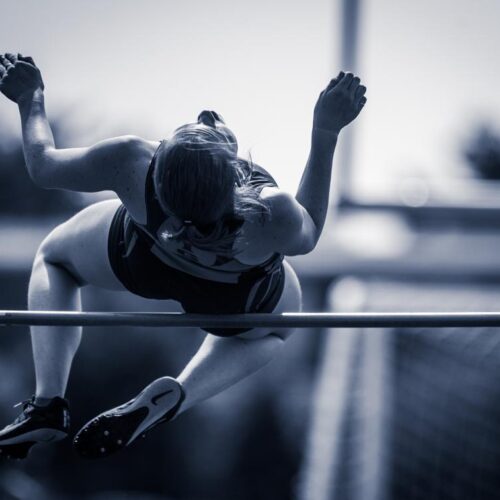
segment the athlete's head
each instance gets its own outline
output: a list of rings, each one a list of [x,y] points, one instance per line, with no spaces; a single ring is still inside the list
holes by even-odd
[[[236,157],[237,145],[235,136],[224,124],[218,115],[212,112],[203,111],[199,116],[197,122],[184,125],[176,129],[170,140],[166,141],[158,153],[154,179],[156,191],[161,205],[166,213],[170,213],[183,220],[189,220],[201,226],[213,223],[233,210],[234,188],[237,178]]]
[[[166,214],[173,215],[184,222],[192,222],[196,232],[205,236],[211,234],[216,238],[216,233],[220,233],[221,223],[225,218],[238,218],[252,211],[256,212],[265,209],[257,194],[245,184],[245,179],[251,174],[251,163],[238,158],[237,153],[238,148],[236,137],[218,114],[212,111],[203,111],[196,122],[184,125],[175,130],[171,138],[163,144],[158,153],[154,174],[154,185],[159,202]],[[193,231],[186,231],[185,236],[193,236]]]

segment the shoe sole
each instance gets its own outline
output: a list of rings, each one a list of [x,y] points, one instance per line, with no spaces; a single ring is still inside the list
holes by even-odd
[[[23,443],[28,442],[47,442],[58,441],[63,439],[67,437],[67,433],[63,431],[58,430],[49,428],[40,428],[35,430],[23,433],[13,437],[5,439],[0,440],[0,447],[7,445],[14,445]]]
[[[137,396],[125,404],[107,411],[90,420],[77,434],[74,439],[74,445],[77,452],[84,458],[99,458],[106,457],[128,446],[140,436],[144,434],[157,425],[169,419],[175,413],[183,399],[183,393],[181,387],[175,379],[165,377],[154,381]]]
[[[34,445],[41,443],[47,443],[61,440],[67,437],[67,432],[48,428],[44,429],[38,429],[13,437],[9,439],[5,439],[0,442],[0,457],[9,459],[20,460],[26,458]]]

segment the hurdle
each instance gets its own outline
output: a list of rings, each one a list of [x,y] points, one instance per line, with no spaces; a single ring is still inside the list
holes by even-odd
[[[241,328],[411,328],[484,327],[500,327],[500,312],[390,312],[348,313],[297,312],[232,314],[193,314],[169,312],[162,313],[152,312],[91,312],[0,310],[0,326],[19,326],[23,325],[44,326],[121,326],[162,327]]]

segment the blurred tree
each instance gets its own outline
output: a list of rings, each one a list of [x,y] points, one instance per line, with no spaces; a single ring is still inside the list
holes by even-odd
[[[488,180],[500,180],[500,135],[489,125],[483,124],[478,127],[469,143],[466,147],[463,153],[470,167],[476,176]]]

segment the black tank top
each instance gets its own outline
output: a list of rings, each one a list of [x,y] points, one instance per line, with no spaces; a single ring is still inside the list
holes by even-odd
[[[198,248],[181,238],[166,241],[160,237],[159,233],[169,217],[164,212],[157,198],[154,186],[153,175],[158,152],[164,141],[162,141],[151,161],[147,174],[145,199],[147,214],[147,220],[145,224],[140,224],[135,221],[131,221],[149,240],[151,253],[164,263],[178,270],[201,279],[230,284],[238,284],[244,276],[246,281],[250,275],[261,276],[273,273],[281,264],[283,260],[283,255],[275,254],[259,265],[245,264],[232,257],[221,255],[209,250]],[[265,187],[278,187],[274,178],[263,168],[253,163],[253,169],[245,184],[253,187],[259,193]],[[230,230],[236,232],[243,222],[236,220],[226,222],[231,225]]]

